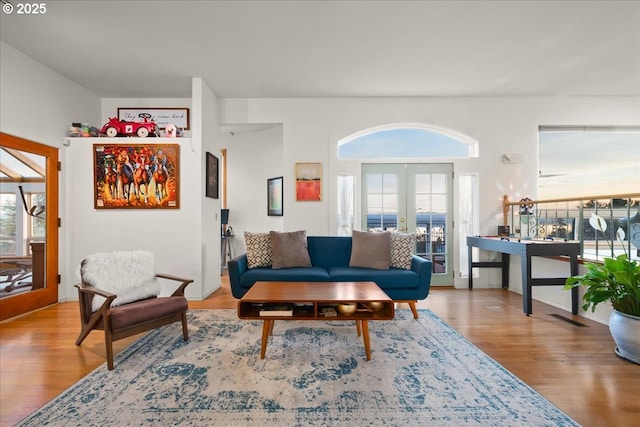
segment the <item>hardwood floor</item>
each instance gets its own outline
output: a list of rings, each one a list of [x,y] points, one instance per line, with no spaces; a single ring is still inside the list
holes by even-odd
[[[429,308],[473,343],[584,426],[640,426],[640,366],[620,359],[613,353],[613,343],[607,327],[538,302],[534,302],[533,315],[528,317],[523,314],[521,296],[501,289],[471,291],[434,288],[427,300],[419,303],[418,308]],[[80,327],[77,302],[68,302],[55,305],[0,325],[0,426],[12,426],[105,362],[103,335],[93,331],[80,348],[74,345]],[[231,296],[225,276],[223,287],[206,300],[189,304],[191,309],[236,308],[236,300]],[[139,337],[132,337],[114,343],[114,350],[116,354]],[[581,328],[553,315],[560,315],[586,325]],[[409,305],[398,305],[401,310]]]

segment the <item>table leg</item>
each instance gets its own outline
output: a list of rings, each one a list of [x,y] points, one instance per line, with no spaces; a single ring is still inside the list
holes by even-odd
[[[262,335],[261,349],[261,353],[260,358],[263,359],[265,358],[266,349],[267,345],[268,339],[272,330],[273,322],[273,320],[264,320]]]
[[[468,251],[468,287],[469,289],[473,289],[473,268],[472,263],[473,265],[473,259],[472,255],[473,251],[473,247],[471,245],[467,245]]]
[[[572,314],[577,315],[579,310],[579,291],[577,287],[571,288],[572,296],[571,294],[572,308]],[[571,272],[571,276],[576,276],[578,273],[578,259],[576,254],[575,256],[571,256],[570,265]]]
[[[523,298],[523,311],[527,316],[532,314],[532,285],[531,262],[531,256],[527,254],[522,254],[521,257],[522,292]]]
[[[509,288],[509,284],[510,262],[510,254],[506,253],[502,253],[502,287],[503,289],[507,289]]]
[[[368,321],[366,320],[362,320],[362,325],[363,337],[366,355],[367,360],[370,360],[371,358],[370,344],[368,326]]]
[[[355,323],[356,323],[357,335],[360,336],[361,336],[361,327],[360,322],[361,322],[360,320],[356,320]]]

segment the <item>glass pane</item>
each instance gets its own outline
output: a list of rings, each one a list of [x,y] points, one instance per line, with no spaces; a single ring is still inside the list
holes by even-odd
[[[429,193],[431,189],[431,174],[415,174],[415,181],[416,193]]]
[[[382,174],[369,174],[366,176],[367,180],[367,184],[368,192],[371,193],[380,193],[382,190]]]
[[[472,146],[470,141],[460,141],[456,137],[430,130],[418,128],[397,128],[376,131],[350,139],[340,141],[338,148],[338,158],[408,158],[415,158],[470,157],[472,153]]]
[[[7,256],[16,256],[16,194],[0,194],[0,255]]]
[[[445,174],[433,174],[432,177],[432,192],[434,193],[445,194],[446,192],[446,178],[447,178]]]
[[[431,202],[432,200],[431,210],[432,212],[437,213],[446,213],[447,209],[447,196],[445,195],[432,195]]]
[[[396,174],[384,174],[383,179],[383,186],[384,184],[383,191],[386,193],[398,193],[398,178]]]

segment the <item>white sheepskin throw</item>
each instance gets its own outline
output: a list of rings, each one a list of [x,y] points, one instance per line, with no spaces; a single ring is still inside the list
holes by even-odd
[[[154,255],[147,251],[123,251],[107,253],[97,253],[87,256],[81,268],[80,274],[83,282],[97,288],[117,295],[116,299],[112,302],[111,307],[147,298],[157,296],[161,290],[160,284],[155,275]],[[95,295],[92,302],[92,311],[97,311],[106,299]]]

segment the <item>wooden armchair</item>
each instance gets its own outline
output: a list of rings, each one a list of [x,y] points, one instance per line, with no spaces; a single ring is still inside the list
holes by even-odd
[[[194,281],[165,274],[153,273],[153,255],[143,251],[134,252],[116,252],[109,254],[94,254],[83,260],[80,269],[82,283],[75,285],[78,290],[81,322],[82,329],[76,341],[76,345],[80,345],[92,330],[103,330],[105,335],[107,365],[110,371],[114,368],[112,342],[171,323],[182,321],[183,340],[188,341],[188,334],[186,313],[188,306],[184,293],[185,287]],[[158,278],[182,282],[170,297],[159,297],[146,295],[137,300],[134,296],[147,293],[139,291],[150,282],[157,282],[157,289],[159,293]],[[102,285],[106,288],[111,288],[120,280],[124,283],[133,282],[133,286],[127,287],[116,284],[116,288],[123,289],[122,294],[127,294],[127,289],[135,289],[125,296],[123,300],[134,299],[117,306],[117,302],[121,292],[114,293],[112,289],[107,290],[101,289],[100,276],[105,270],[107,278]],[[92,263],[98,265],[93,274],[87,273],[87,269]],[[144,270],[142,275],[139,266],[150,262]],[[117,261],[127,259],[123,265]],[[152,271],[152,277],[144,276]],[[108,271],[111,266],[114,271]],[[104,298],[104,302],[97,301]]]

